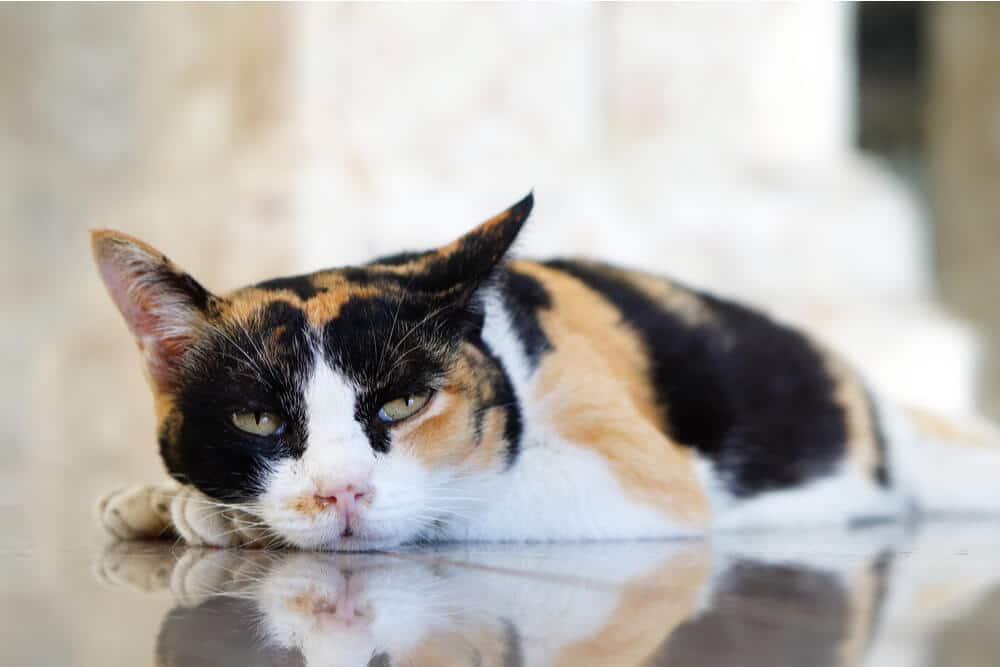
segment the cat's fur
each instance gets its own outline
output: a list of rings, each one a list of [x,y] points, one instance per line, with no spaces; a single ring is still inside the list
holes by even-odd
[[[223,296],[213,295],[152,247],[119,232],[99,231],[93,235],[95,257],[109,292],[137,338],[154,395],[160,452],[177,488],[137,487],[106,499],[101,510],[107,527],[121,537],[151,536],[171,526],[190,542],[221,545],[278,543],[317,549],[380,549],[420,540],[579,540],[701,535],[716,529],[834,523],[901,515],[911,509],[1000,512],[1000,438],[986,425],[955,426],[926,416],[906,414],[877,399],[850,366],[805,336],[744,307],[661,278],[585,261],[533,262],[506,258],[533,205],[531,195],[456,241],[435,250],[383,258],[368,264],[267,281]],[[280,436],[247,436],[229,421],[234,410],[274,411],[287,422]],[[422,411],[392,426],[375,417],[386,402],[418,392],[432,393]]]

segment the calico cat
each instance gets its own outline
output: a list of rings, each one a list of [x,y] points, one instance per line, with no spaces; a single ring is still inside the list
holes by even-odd
[[[735,528],[846,523],[922,511],[1000,511],[1000,439],[987,424],[957,425],[880,402],[847,363],[805,336],[742,306],[656,276],[578,260],[526,261],[506,256],[534,205],[532,194],[447,246],[382,258],[368,264],[270,280],[221,296],[212,294],[153,247],[119,232],[94,231],[93,250],[106,288],[137,339],[154,398],[160,454],[176,486],[139,486],[111,495],[100,504],[104,524],[120,538],[150,537],[172,529],[191,544],[284,546],[328,550],[390,549],[406,543],[442,540],[583,540],[691,536]]]

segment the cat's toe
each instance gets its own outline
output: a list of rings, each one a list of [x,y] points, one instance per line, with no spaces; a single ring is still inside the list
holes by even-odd
[[[166,492],[161,487],[147,485],[130,487],[107,494],[98,501],[99,521],[110,534],[120,540],[134,540],[167,537],[171,535],[169,518],[158,512],[154,506],[153,497],[158,494]]]

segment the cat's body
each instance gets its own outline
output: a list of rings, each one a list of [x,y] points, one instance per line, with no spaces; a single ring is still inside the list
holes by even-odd
[[[97,232],[94,250],[110,292],[141,343],[156,400],[161,451],[169,472],[185,486],[177,493],[138,489],[110,500],[105,519],[119,535],[146,535],[170,523],[188,540],[228,545],[271,537],[304,548],[351,549],[388,548],[416,540],[546,540],[619,539],[701,535],[719,529],[839,523],[900,516],[911,509],[1000,512],[1000,439],[985,425],[960,429],[917,415],[907,415],[876,399],[851,367],[804,336],[746,308],[659,278],[589,262],[504,260],[531,208],[530,197],[453,243],[431,252],[394,256],[364,265],[260,283],[223,297],[212,296],[150,247],[115,232]]]

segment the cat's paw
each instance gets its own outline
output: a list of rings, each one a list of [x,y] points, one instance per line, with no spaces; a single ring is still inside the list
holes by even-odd
[[[176,494],[170,504],[170,516],[174,528],[187,544],[195,546],[234,547],[241,546],[259,548],[270,546],[266,528],[258,518],[236,508],[218,503],[192,487],[183,487]]]
[[[163,485],[141,485],[114,491],[102,497],[98,504],[99,521],[108,532],[120,540],[132,540],[166,538],[176,536],[172,530],[171,511],[171,504],[177,491],[175,487]]]

